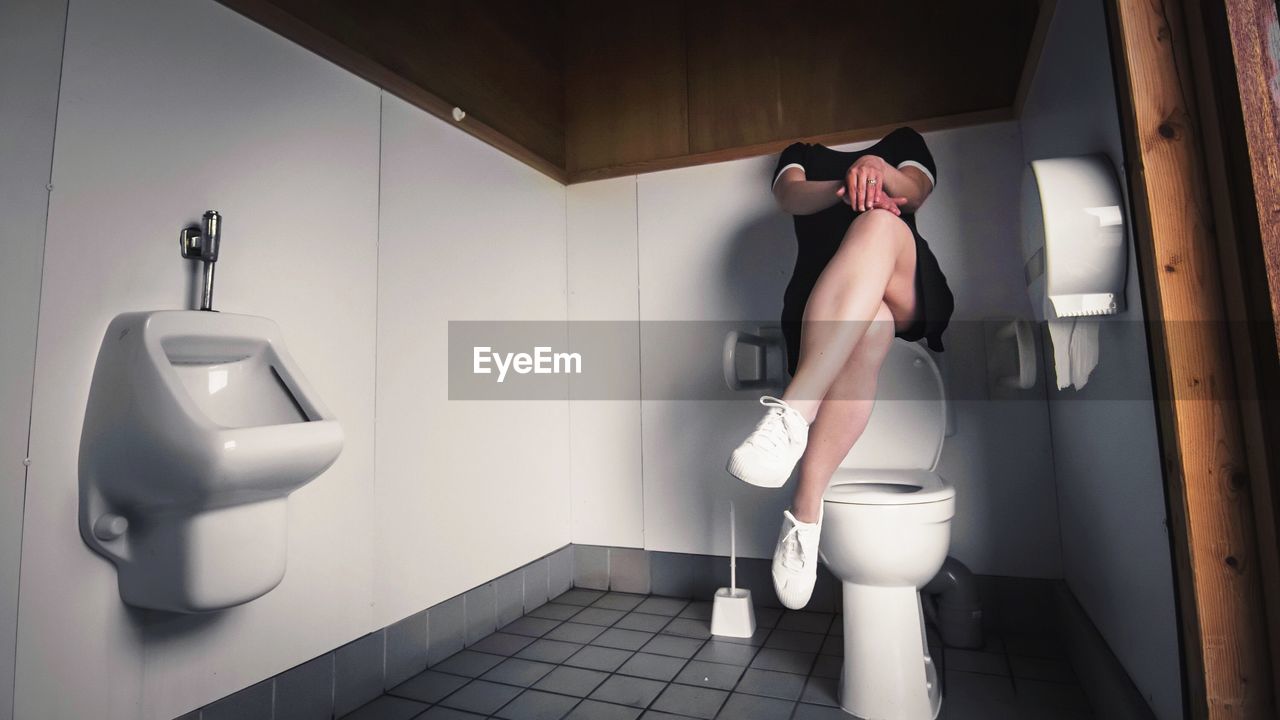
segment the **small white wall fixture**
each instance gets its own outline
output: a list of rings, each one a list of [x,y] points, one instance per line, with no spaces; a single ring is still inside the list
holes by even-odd
[[[287,550],[287,496],[329,468],[342,450],[343,429],[309,386],[285,347],[277,324],[265,318],[207,311],[152,311],[120,314],[109,324],[98,356],[84,420],[79,456],[80,530],[85,543],[116,565],[121,598],[129,605],[181,613],[210,612],[246,603],[271,591],[284,578]]]

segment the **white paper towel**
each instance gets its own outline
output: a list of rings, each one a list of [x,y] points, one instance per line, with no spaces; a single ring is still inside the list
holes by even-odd
[[[1057,386],[1060,390],[1071,386],[1078,390],[1084,388],[1099,359],[1098,321],[1086,319],[1067,318],[1047,321],[1051,344]]]

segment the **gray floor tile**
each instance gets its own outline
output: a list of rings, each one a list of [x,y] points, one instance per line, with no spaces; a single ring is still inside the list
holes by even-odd
[[[649,553],[643,549],[629,548],[611,548],[609,560],[609,585],[612,590],[634,593],[651,593],[651,563]]]
[[[481,676],[483,680],[527,687],[533,684],[557,667],[551,664],[516,658],[508,658]]]
[[[388,695],[383,695],[352,712],[342,717],[342,720],[409,720],[417,716],[429,707],[428,704]]]
[[[661,630],[661,633],[701,639],[706,639],[711,637],[708,621],[689,618],[676,617]]]
[[[800,702],[832,706],[839,706],[838,693],[839,682],[837,678],[815,677],[811,676],[807,680],[800,698]]]
[[[546,639],[557,640],[584,644],[588,643],[604,631],[604,627],[573,622],[565,622],[543,636]]]
[[[643,713],[639,720],[686,720],[688,716],[682,716],[655,710],[648,710]]]
[[[608,629],[592,640],[590,644],[627,650],[637,650],[648,642],[654,637],[654,633],[616,628]]]
[[[646,599],[646,596],[632,593],[610,592],[605,595],[593,603],[593,607],[629,612]]]
[[[806,653],[770,648],[763,648],[757,654],[749,667],[794,673],[804,675],[808,675],[817,655],[813,653]]]
[[[434,706],[413,720],[482,720],[486,716],[458,710],[441,706]]]
[[[613,610],[597,607],[587,607],[575,615],[571,618],[572,622],[589,624],[603,626],[611,626],[619,620],[623,618],[626,613],[619,610]]]
[[[613,626],[618,628],[651,632],[657,632],[673,619],[669,616],[665,616],[636,612],[630,612]]]
[[[543,638],[535,641],[515,655],[520,658],[552,663],[561,663],[583,647],[583,644],[552,640]]]
[[[803,611],[787,611],[780,618],[776,627],[779,629],[815,633],[826,634],[835,618],[834,613],[826,613]]]
[[[533,685],[535,689],[543,690],[578,697],[585,697],[609,677],[607,672],[575,667],[562,666],[556,668]]]
[[[553,619],[528,616],[523,616],[509,623],[499,630],[502,632],[533,637],[541,637],[559,625],[561,621]]]
[[[1050,634],[1007,633],[1002,636],[1008,654],[1029,657],[1064,659],[1065,653],[1060,642],[1057,637]]]
[[[334,713],[339,716],[350,712],[379,696],[384,689],[383,672],[385,633],[376,631],[335,650],[334,699]]]
[[[1012,655],[1008,657],[1014,678],[1063,683],[1075,683],[1076,679],[1067,661],[1048,658],[1040,658]]]
[[[477,677],[502,661],[500,656],[468,650],[463,650],[447,658],[436,665],[432,669],[457,675],[469,677]]]
[[[666,686],[664,682],[642,678],[623,675],[613,675],[591,693],[590,698],[601,701],[643,708],[648,706]]]
[[[844,640],[843,636],[827,635],[824,640],[819,650],[820,653],[830,655],[843,656],[844,648]]]
[[[714,638],[704,644],[693,658],[700,660],[744,666],[749,664],[760,648],[753,646],[726,642],[718,638]]]
[[[1015,679],[1016,705],[1022,716],[1041,718],[1045,720],[1062,720],[1091,717],[1088,702],[1080,688],[1074,685],[1033,680]]]
[[[581,606],[555,602],[548,602],[528,612],[525,616],[557,620],[566,620],[581,610]]]
[[[945,655],[946,668],[954,670],[1004,676],[1008,676],[1010,672],[1008,662],[1003,654],[967,650],[951,648],[946,648]]]
[[[332,652],[293,668],[275,678],[275,709],[274,720],[314,720],[331,718],[333,714],[333,656]]]
[[[712,613],[712,603],[708,601],[693,601],[678,614],[678,617],[699,620],[710,621]]]
[[[574,570],[573,585],[579,588],[587,588],[603,590],[607,590],[609,586],[609,547],[589,545],[574,545]]]
[[[502,632],[495,632],[472,644],[468,649],[481,652],[510,657],[518,652],[533,642],[534,638],[526,636]]]
[[[591,700],[585,700],[578,705],[566,716],[564,720],[635,720],[641,713],[642,709]]]
[[[618,673],[658,680],[668,681],[674,679],[686,662],[684,658],[659,655],[643,652],[637,652],[618,669]]]
[[[595,646],[586,646],[564,662],[565,665],[612,672],[622,665],[632,653],[628,651]]]
[[[246,688],[212,703],[201,710],[200,716],[212,720],[271,720],[273,709],[273,681],[269,679]]]
[[[636,611],[660,615],[675,616],[682,611],[689,601],[684,599],[654,596],[646,599],[636,607]]]
[[[765,647],[800,652],[808,652],[817,653],[823,646],[824,640],[829,640],[828,635],[785,630],[776,627],[766,640]]]
[[[579,702],[579,699],[535,690],[526,690],[496,713],[494,717],[506,720],[560,720]]]
[[[652,709],[664,712],[676,713],[698,718],[710,719],[715,717],[729,695],[726,691],[675,684],[670,684],[653,703]]]
[[[796,706],[791,720],[850,720],[851,716],[843,712],[840,708],[801,703]]]
[[[436,703],[468,682],[468,678],[432,670],[428,670],[391,689],[389,693],[398,696],[429,703]]]
[[[726,720],[788,720],[795,706],[794,702],[772,698],[756,697],[732,693],[717,717]]]
[[[426,669],[428,661],[428,628],[429,612],[424,610],[394,623],[386,629],[385,667],[384,687],[391,687]]]
[[[658,634],[641,649],[649,653],[687,658],[692,657],[702,645],[704,641],[696,639],[671,635]]]
[[[756,630],[752,636],[744,638],[725,636],[715,636],[715,640],[723,642],[754,646],[758,647],[763,646],[768,636],[772,632],[772,628],[764,627],[758,625]]]
[[[821,677],[836,678],[840,677],[843,663],[843,658],[829,655],[819,655],[815,662],[810,674],[816,677]]]
[[[552,599],[554,603],[584,606],[588,606],[603,597],[605,593],[601,591],[579,588],[574,588]]]
[[[491,714],[522,692],[522,688],[481,680],[475,680],[443,699],[440,704],[448,707],[486,715]]]
[[[981,718],[996,719],[1017,718],[1016,699],[1010,679],[996,676],[948,670],[945,675],[943,715],[947,720],[977,720]]]
[[[757,627],[768,628],[774,628],[779,621],[784,611],[778,608],[764,607],[758,606],[754,608],[757,625]]]
[[[736,692],[779,698],[792,701],[798,700],[804,689],[806,677],[802,675],[756,668],[748,668],[735,688]]]
[[[729,665],[699,660],[691,660],[675,678],[675,682],[701,687],[709,687],[724,690],[732,690],[745,669],[741,666]]]
[[[432,665],[462,649],[465,644],[465,609],[463,596],[456,596],[437,604],[428,609],[428,666]]]

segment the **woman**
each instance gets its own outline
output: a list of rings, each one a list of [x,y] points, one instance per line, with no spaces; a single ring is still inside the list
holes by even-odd
[[[916,229],[914,214],[933,190],[936,174],[935,163],[920,133],[902,126],[873,145],[860,151],[842,152],[819,145],[796,143],[783,150],[774,174],[773,192],[782,209],[794,216],[799,255],[785,295],[782,322],[792,380],[781,398],[763,397],[760,402],[770,409],[750,436],[731,455],[727,471],[746,482],[763,487],[781,487],[799,462],[799,479],[791,509],[786,511],[773,560],[773,575],[778,597],[788,608],[801,608],[809,601],[816,577],[823,495],[832,476],[866,426],[874,401],[878,371],[895,336],[910,340],[926,339],[931,350],[942,351],[941,335],[952,313],[953,297],[934,256]]]

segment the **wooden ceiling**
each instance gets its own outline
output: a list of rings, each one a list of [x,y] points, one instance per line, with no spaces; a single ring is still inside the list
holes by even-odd
[[[773,152],[798,138],[835,143],[875,137],[902,123],[926,130],[1013,117],[1013,111],[1053,3],[1034,0],[902,0],[876,3],[823,0],[647,0],[634,4],[593,0],[219,0],[226,5],[563,182],[574,182]],[[460,122],[450,116],[455,105],[467,113]]]

